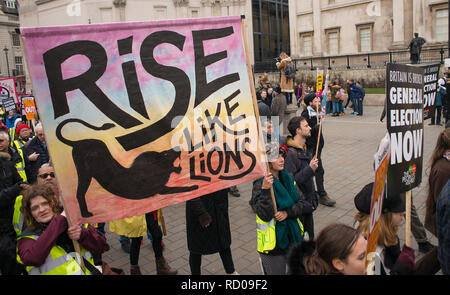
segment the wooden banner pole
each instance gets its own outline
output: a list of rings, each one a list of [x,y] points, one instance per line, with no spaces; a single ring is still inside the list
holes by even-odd
[[[411,190],[410,190],[406,192],[406,215],[405,230],[406,238],[405,243],[409,248],[411,245]]]
[[[261,141],[261,123],[259,117],[259,111],[257,105],[256,93],[254,80],[252,72],[251,65],[249,59],[249,53],[246,33],[245,24],[245,20],[244,16],[241,16],[241,28],[243,36],[244,48],[245,51],[247,68],[250,82],[251,94],[252,92],[253,105],[256,116],[256,120],[258,128],[258,136]],[[273,185],[270,189],[271,196],[273,204],[274,213],[277,213],[277,209],[276,202],[273,189]],[[269,162],[266,162],[266,173],[270,172]]]

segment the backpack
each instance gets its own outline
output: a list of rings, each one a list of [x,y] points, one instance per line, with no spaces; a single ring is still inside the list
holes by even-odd
[[[295,79],[295,77],[296,71],[295,66],[293,62],[287,62],[287,64],[285,74],[286,78],[291,79]]]

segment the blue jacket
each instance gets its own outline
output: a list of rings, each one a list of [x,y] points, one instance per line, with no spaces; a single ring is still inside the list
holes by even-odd
[[[363,99],[365,96],[365,92],[362,86],[355,86],[355,90],[356,94],[355,93],[355,98],[358,98]]]
[[[350,98],[357,98],[357,96],[358,92],[357,87],[355,82],[354,82],[350,84],[349,88],[353,88],[351,89],[349,94]]]
[[[438,92],[437,90],[436,99],[436,105],[437,107],[442,106],[442,97],[446,97],[445,96],[447,93],[445,88],[441,86],[438,86],[440,90]]]
[[[14,128],[14,124],[16,119],[20,117],[16,114],[15,115],[13,118],[9,118],[9,116],[6,116],[5,124],[9,129]]]

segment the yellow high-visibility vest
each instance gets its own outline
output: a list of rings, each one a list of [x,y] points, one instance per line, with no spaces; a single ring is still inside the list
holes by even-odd
[[[75,252],[67,253],[61,246],[54,245],[45,261],[42,265],[38,267],[32,266],[26,266],[26,270],[29,275],[90,275],[91,273],[86,267],[86,272],[83,271],[80,265],[77,261]],[[92,254],[81,246],[81,256],[85,258],[88,262],[94,265]],[[18,240],[25,238],[30,238],[36,240],[40,237],[37,235],[25,235],[18,237]],[[17,261],[23,264],[21,260],[19,255],[17,254]],[[86,229],[89,224],[85,224]]]

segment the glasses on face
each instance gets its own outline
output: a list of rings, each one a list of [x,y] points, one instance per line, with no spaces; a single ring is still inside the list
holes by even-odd
[[[7,141],[4,139],[0,139],[0,143],[5,142],[3,141]]]
[[[54,172],[49,172],[51,173],[45,173],[37,176],[40,177],[41,179],[45,179],[49,176],[52,178],[56,177],[55,176]]]
[[[46,202],[43,202],[39,204],[37,204],[33,206],[30,208],[32,212],[34,212],[40,209],[41,206],[45,208],[47,208],[51,205],[50,204],[48,201],[44,201]]]

